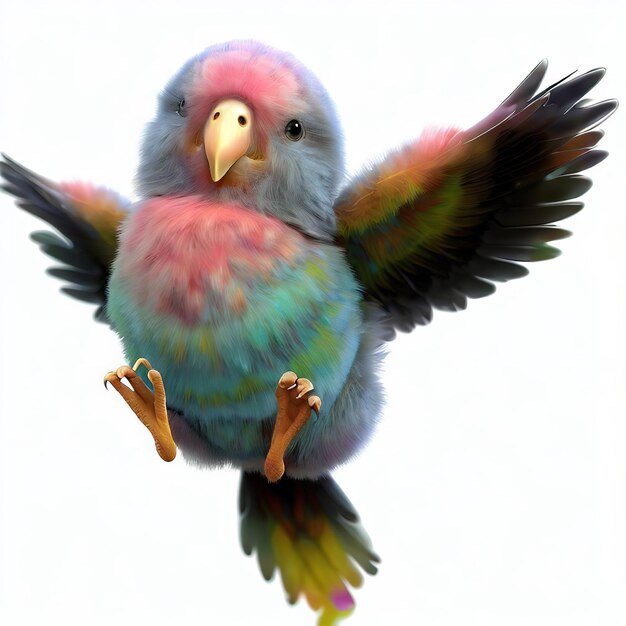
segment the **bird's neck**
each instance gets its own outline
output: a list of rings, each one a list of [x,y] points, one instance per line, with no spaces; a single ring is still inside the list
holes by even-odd
[[[300,193],[292,193],[288,196],[266,176],[244,182],[227,180],[222,184],[213,185],[206,193],[206,197],[221,203],[238,205],[266,216],[276,218],[304,234],[320,241],[333,242],[336,232],[336,222],[331,202],[317,193],[304,190]]]

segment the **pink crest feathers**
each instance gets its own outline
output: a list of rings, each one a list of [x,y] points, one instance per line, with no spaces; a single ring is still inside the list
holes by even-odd
[[[206,120],[211,110],[222,98],[238,98],[252,107],[259,124],[266,128],[276,123],[289,110],[295,108],[302,110],[308,108],[301,94],[300,81],[297,69],[297,62],[286,54],[261,47],[257,44],[243,42],[218,53],[211,54],[200,63],[191,96],[191,110],[193,118],[199,124]]]

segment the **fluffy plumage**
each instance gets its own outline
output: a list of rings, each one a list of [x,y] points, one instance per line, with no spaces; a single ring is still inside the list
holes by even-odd
[[[569,236],[570,232],[547,225],[575,213],[583,204],[568,202],[587,192],[592,182],[576,174],[595,165],[608,155],[594,148],[604,133],[591,129],[612,113],[618,104],[613,99],[591,105],[579,101],[602,77],[605,70],[597,69],[570,80],[564,80],[535,95],[547,68],[547,61],[542,61],[504,102],[490,115],[467,132],[451,129],[426,131],[419,140],[391,154],[385,161],[358,176],[342,194],[336,205],[340,241],[366,292],[366,297],[381,304],[389,314],[392,326],[406,331],[432,320],[432,309],[463,310],[469,298],[483,297],[496,291],[492,281],[504,281],[526,275],[528,270],[513,261],[538,261],[555,257],[559,251],[546,243]]]
[[[589,105],[580,99],[602,78],[602,69],[566,79],[536,94],[548,64],[542,62],[492,114],[470,130],[431,130],[356,177],[338,193],[343,176],[342,142],[334,107],[319,81],[291,56],[254,42],[234,42],[210,48],[184,65],[161,94],[155,119],[149,124],[141,152],[138,186],[142,199],[135,207],[107,191],[83,184],[58,185],[41,178],[6,157],[0,170],[19,206],[50,223],[60,234],[34,233],[42,250],[64,265],[49,272],[71,284],[66,293],[101,305],[97,317],[109,320],[122,339],[129,362],[144,356],[157,365],[166,383],[170,425],[174,439],[190,461],[203,465],[231,464],[243,469],[241,490],[242,544],[247,554],[255,550],[266,579],[278,568],[290,601],[304,594],[313,608],[323,608],[322,623],[329,624],[354,606],[347,586],[362,582],[351,558],[370,574],[375,559],[352,506],[326,473],[355,454],[371,436],[381,406],[382,392],[377,376],[384,339],[430,321],[433,309],[464,309],[467,299],[492,294],[493,282],[522,277],[528,271],[515,262],[551,259],[557,252],[545,243],[570,234],[548,225],[578,211],[582,205],[571,200],[583,194],[591,183],[576,174],[600,162],[607,154],[594,148],[602,134],[592,129],[616,108],[615,100]],[[311,379],[323,401],[319,418],[310,420],[286,452],[287,477],[272,487],[259,476],[270,442],[275,411],[274,387],[286,369]],[[219,103],[233,99],[246,105],[252,116],[248,148],[215,183],[207,163],[206,126],[219,117]],[[289,136],[289,120],[296,120],[305,133]]]
[[[320,471],[318,458],[338,457],[336,463],[346,459],[369,426],[362,411],[347,423],[337,421],[333,409],[351,370],[365,328],[360,305],[360,293],[341,251],[334,246],[312,241],[275,218],[240,207],[204,200],[197,196],[149,200],[126,222],[110,284],[108,312],[122,338],[130,363],[143,356],[156,363],[168,384],[168,406],[179,411],[212,445],[223,449],[234,463],[245,462],[261,470],[267,449],[266,441],[276,409],[275,384],[285,370],[304,372],[315,381],[316,391],[328,398],[318,420],[308,423],[290,454],[291,463],[313,476]],[[252,420],[255,432],[242,438],[241,421]],[[227,419],[228,429],[216,429],[216,420]],[[315,465],[307,472],[309,459]],[[332,436],[321,436],[328,430]]]
[[[209,48],[185,64],[160,95],[156,118],[148,125],[141,151],[141,159],[137,179],[139,192],[145,197],[200,193],[249,207],[266,215],[271,215],[317,238],[332,242],[335,232],[335,217],[332,207],[344,175],[342,139],[334,106],[319,80],[291,55],[254,42],[231,42]],[[216,185],[212,183],[202,153],[195,149],[198,134],[214,104],[222,98],[235,96],[252,103],[260,124],[254,158],[236,163],[232,171],[246,180],[246,185]],[[306,128],[306,141],[295,143],[285,138],[284,125],[292,118],[300,119]],[[272,149],[266,150],[269,141]]]

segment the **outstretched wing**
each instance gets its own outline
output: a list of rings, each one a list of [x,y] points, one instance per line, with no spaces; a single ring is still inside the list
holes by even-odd
[[[347,586],[359,587],[363,582],[357,564],[370,575],[378,572],[375,564],[380,560],[372,550],[368,537],[360,526],[356,511],[348,499],[329,475],[316,480],[297,480],[286,477],[271,485],[263,475],[243,472],[240,489],[241,541],[244,552],[249,555],[256,551],[263,578],[270,580],[277,569],[280,573],[289,603],[295,603],[302,593],[313,610],[322,609],[319,626],[330,626],[354,610],[354,601]]]
[[[94,317],[101,321],[107,321],[105,311],[106,291],[111,265],[117,251],[117,231],[129,208],[129,203],[111,191],[83,183],[68,183],[56,184],[41,177],[25,168],[5,155],[0,161],[0,173],[5,181],[1,188],[15,196],[17,206],[42,219],[55,228],[59,234],[48,231],[35,231],[30,236],[40,246],[41,250],[62,265],[48,268],[47,273],[70,283],[61,290],[79,300],[99,305]]]
[[[603,160],[608,153],[594,149],[603,132],[593,129],[617,108],[615,99],[593,104],[580,99],[601,80],[605,70],[596,69],[574,78],[567,77],[536,95],[548,65],[544,60],[492,114],[468,131],[450,129],[425,132],[418,141],[401,148],[379,164],[361,173],[342,193],[335,206],[338,223],[338,239],[363,286],[366,298],[379,303],[387,312],[393,327],[406,331],[431,321],[433,308],[452,311],[466,308],[467,298],[483,297],[496,291],[492,281],[504,281],[526,275],[528,270],[514,262],[546,260],[558,255],[559,251],[546,243],[566,237],[571,233],[550,225],[579,211],[583,203],[570,201],[588,191],[592,181],[577,174]]]

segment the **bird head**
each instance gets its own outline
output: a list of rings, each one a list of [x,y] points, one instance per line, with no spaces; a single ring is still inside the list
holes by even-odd
[[[147,129],[142,148],[138,179],[139,192],[144,196],[198,194],[240,204],[278,218],[317,238],[330,239],[335,233],[335,219],[332,206],[344,172],[342,140],[334,107],[327,93],[315,76],[290,55],[255,42],[230,42],[209,48],[186,63],[170,81],[160,96],[156,116]]]

